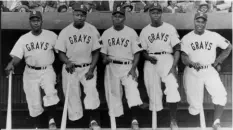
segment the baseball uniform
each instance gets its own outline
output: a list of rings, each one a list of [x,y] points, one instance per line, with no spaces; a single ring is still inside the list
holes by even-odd
[[[30,114],[30,116],[35,117],[39,115],[44,111],[41,102],[41,98],[40,87],[44,90],[45,94],[43,98],[44,104],[44,106],[51,106],[56,104],[60,101],[57,95],[57,91],[54,86],[55,86],[56,82],[56,75],[52,66],[53,63],[55,58],[54,55],[54,47],[56,42],[57,36],[54,32],[48,30],[42,29],[42,30],[41,34],[37,36],[33,35],[31,31],[21,36],[16,43],[10,53],[11,57],[15,56],[21,59],[24,58],[26,63],[25,69],[23,75],[23,87],[25,92],[29,110]]]
[[[161,26],[157,27],[152,27],[151,24],[150,24],[143,28],[140,34],[140,39],[142,43],[142,47],[147,51],[148,55],[157,58],[157,62],[154,66],[151,62],[146,60],[144,66],[144,80],[150,102],[150,110],[154,109],[153,108],[154,102],[156,106],[156,110],[159,111],[163,109],[162,100],[162,96],[163,94],[161,88],[161,81],[165,83],[166,88],[164,92],[166,96],[166,101],[170,103],[175,103],[179,101],[180,101],[180,95],[178,91],[178,85],[177,80],[173,74],[172,73],[168,74],[173,64],[174,59],[172,54],[170,53],[173,53],[173,47],[178,44],[180,43],[179,36],[176,30],[171,24],[164,22],[163,22]]]
[[[222,49],[226,49],[227,48],[229,44],[228,40],[227,40],[220,35],[214,32],[207,30],[206,29],[202,35],[198,35],[193,32],[195,31],[192,31],[186,35],[182,38],[181,50],[186,53],[191,61],[200,63],[202,65],[200,70],[198,71],[193,68],[191,68],[187,66],[184,71],[183,81],[186,92],[187,98],[187,100],[190,106],[189,105],[189,110],[190,114],[195,115],[199,114],[199,113],[202,108],[204,88],[204,84],[211,97],[212,97],[212,102],[217,105],[220,105],[224,106],[225,105],[227,100],[226,96],[227,94],[222,82],[217,71],[215,69],[211,64],[213,64],[216,58],[216,48],[219,47]]]
[[[124,114],[123,112],[122,95],[123,95],[122,88],[122,84],[124,87],[125,93],[127,100],[129,108],[140,105],[142,103],[138,89],[138,83],[134,80],[133,80],[131,75],[127,77],[127,75],[130,70],[132,66],[132,61],[134,58],[134,54],[142,50],[142,48],[137,34],[133,29],[129,27],[124,25],[124,27],[122,30],[118,31],[111,27],[105,31],[101,37],[101,39],[103,43],[103,47],[101,49],[101,53],[108,55],[111,60],[111,64],[110,62],[106,67],[105,72],[105,82],[104,80],[105,86],[106,98],[109,105],[109,96],[112,96],[111,101],[111,107],[113,111],[114,116],[118,117]],[[111,95],[109,95],[108,90],[109,87],[111,87]],[[109,76],[107,76],[107,73],[109,73]],[[138,70],[137,73],[138,75]]]
[[[67,84],[69,80],[70,84],[70,89],[68,105],[68,111],[69,119],[72,120],[76,120],[80,119],[83,115],[83,110],[81,101],[80,96],[81,98],[80,84],[81,82],[84,87],[84,92],[86,95],[84,101],[85,110],[86,109],[95,109],[99,107],[100,103],[98,91],[97,92],[96,85],[97,73],[96,69],[95,69],[93,78],[89,80],[86,80],[85,75],[88,71],[90,67],[90,65],[92,61],[92,51],[99,49],[101,46],[99,42],[99,39],[100,35],[97,29],[92,25],[86,22],[85,22],[83,27],[80,29],[75,28],[73,24],[75,23],[72,23],[62,30],[59,35],[55,48],[60,51],[64,52],[69,59],[72,63],[75,63],[75,71],[72,75],[72,79],[69,79],[68,80],[68,73],[65,68],[65,64],[63,65],[62,74],[62,82],[64,93],[66,93]]]

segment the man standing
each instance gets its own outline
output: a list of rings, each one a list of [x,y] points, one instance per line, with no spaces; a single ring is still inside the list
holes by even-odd
[[[85,22],[87,14],[87,8],[82,4],[75,4],[73,7],[73,17],[74,21],[60,32],[55,48],[59,50],[59,54],[60,60],[64,63],[62,73],[62,82],[64,93],[65,93],[68,87],[70,87],[70,90],[68,104],[68,113],[69,119],[73,121],[80,119],[83,115],[83,110],[81,100],[81,94],[80,83],[82,83],[84,90],[85,95],[84,102],[85,109],[90,110],[90,129],[99,129],[99,115],[96,110],[100,104],[99,95],[96,86],[97,78],[97,74],[96,63],[97,63],[101,46],[99,40],[100,35],[96,28],[92,25],[86,22]],[[69,81],[70,85],[71,86],[67,86],[67,85]]]
[[[55,114],[56,104],[60,101],[57,95],[57,91],[54,87],[56,83],[56,75],[52,66],[55,58],[54,55],[54,47],[56,42],[57,36],[55,33],[41,28],[43,22],[41,12],[37,11],[30,12],[29,21],[31,27],[31,31],[21,36],[14,46],[10,53],[13,59],[9,63],[5,70],[6,70],[9,75],[9,71],[14,71],[14,67],[20,62],[23,57],[26,63],[25,69],[23,75],[23,83],[24,91],[26,95],[26,98],[30,115],[34,119],[35,127],[39,127],[39,117],[43,112],[44,110],[41,103],[41,99],[40,86],[44,90],[45,94],[43,98],[44,107],[48,108],[49,118],[49,129],[56,129],[56,126],[54,118],[56,113]]]
[[[112,16],[113,26],[106,30],[101,37],[103,43],[103,47],[101,49],[104,64],[107,64],[105,71],[105,88],[106,98],[109,106],[109,102],[111,102],[109,108],[109,115],[112,110],[115,117],[118,117],[124,114],[123,110],[122,97],[123,92],[122,91],[122,85],[124,85],[125,94],[127,99],[129,108],[131,109],[132,115],[132,119],[131,126],[133,130],[139,129],[138,122],[136,116],[138,113],[139,105],[143,104],[142,103],[139,92],[138,87],[137,79],[138,75],[137,66],[142,48],[137,34],[133,29],[125,25],[124,24],[126,18],[125,15],[125,11],[122,7],[118,7],[113,10]],[[111,91],[111,94],[109,94],[109,87]],[[111,95],[111,101],[108,100]]]
[[[227,94],[222,82],[217,71],[219,71],[221,63],[227,58],[231,51],[232,47],[229,41],[220,35],[215,32],[210,31],[205,29],[207,21],[207,14],[199,13],[195,13],[194,22],[195,29],[183,37],[181,46],[182,54],[182,60],[186,67],[184,71],[184,86],[186,90],[187,100],[189,104],[189,113],[193,115],[198,115],[203,107],[202,102],[203,104],[203,100],[204,84],[211,97],[215,107],[214,118],[213,126],[214,130],[218,130],[220,127],[220,119],[225,105],[227,101]],[[224,50],[216,59],[216,50],[217,46]]]
[[[143,48],[144,48],[143,55],[145,57],[144,74],[144,80],[147,91],[149,96],[150,104],[150,110],[153,110],[154,104],[157,112],[163,109],[162,98],[163,93],[161,89],[161,79],[165,84],[166,88],[164,92],[166,96],[166,100],[169,104],[170,110],[170,115],[171,121],[170,126],[173,130],[178,128],[176,120],[177,102],[181,101],[180,100],[180,95],[178,91],[179,86],[177,82],[177,65],[180,55],[180,43],[179,36],[175,28],[171,25],[161,20],[162,14],[162,6],[157,3],[153,3],[149,9],[149,14],[151,19],[151,23],[142,29],[140,36]],[[172,52],[174,55],[173,57]]]

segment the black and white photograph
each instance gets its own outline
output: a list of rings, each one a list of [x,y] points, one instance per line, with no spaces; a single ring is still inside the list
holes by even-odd
[[[232,43],[233,39],[232,28],[232,16],[233,0],[227,0],[0,0],[1,11],[0,22],[0,129],[5,130],[232,130],[233,122],[232,105],[233,101],[232,92]]]

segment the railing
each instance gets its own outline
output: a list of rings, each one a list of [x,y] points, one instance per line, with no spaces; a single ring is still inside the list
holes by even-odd
[[[13,110],[17,110],[24,109],[24,111],[27,107],[25,96],[25,94],[23,90],[22,75],[14,75],[12,80],[12,102]],[[227,102],[226,109],[232,109],[232,73],[228,73],[226,72],[220,74],[221,79],[228,93],[227,98]],[[5,77],[1,76],[0,79],[0,104],[2,110],[6,110],[7,101],[8,85],[8,79]],[[179,91],[181,95],[181,99],[180,106],[188,106],[187,105],[187,103],[186,96],[182,82],[182,74],[179,74],[178,82],[180,83]],[[212,103],[211,98],[207,91],[205,89],[204,103],[204,107],[207,109],[212,109],[213,107]],[[56,86],[59,92],[59,98],[60,96],[62,103],[64,100],[64,98],[61,85],[61,82],[59,82]],[[104,95],[104,87],[101,87],[100,90],[101,95]],[[105,105],[106,101],[105,99],[101,99],[101,103]],[[141,94],[146,94],[146,92],[141,92]],[[186,110],[187,107],[185,107]]]

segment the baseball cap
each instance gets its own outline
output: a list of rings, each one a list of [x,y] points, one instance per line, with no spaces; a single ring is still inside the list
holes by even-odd
[[[32,19],[30,18],[36,17],[42,19],[42,15],[40,11],[32,11],[31,13],[30,11],[29,19]]]
[[[113,15],[117,14],[115,13],[121,13],[119,14],[125,15],[125,9],[119,6],[117,7],[113,10],[112,16]]]
[[[87,14],[87,10],[88,11],[86,7],[85,6],[85,5],[79,3],[75,3],[72,8],[74,12],[75,11],[81,11],[86,14]]]
[[[152,4],[149,8],[149,11],[156,10],[154,9],[161,11],[162,11],[162,6],[158,3],[154,2],[156,3]]]
[[[194,19],[201,18],[205,19],[206,21],[208,17],[206,13],[199,12],[198,11],[195,15]]]

